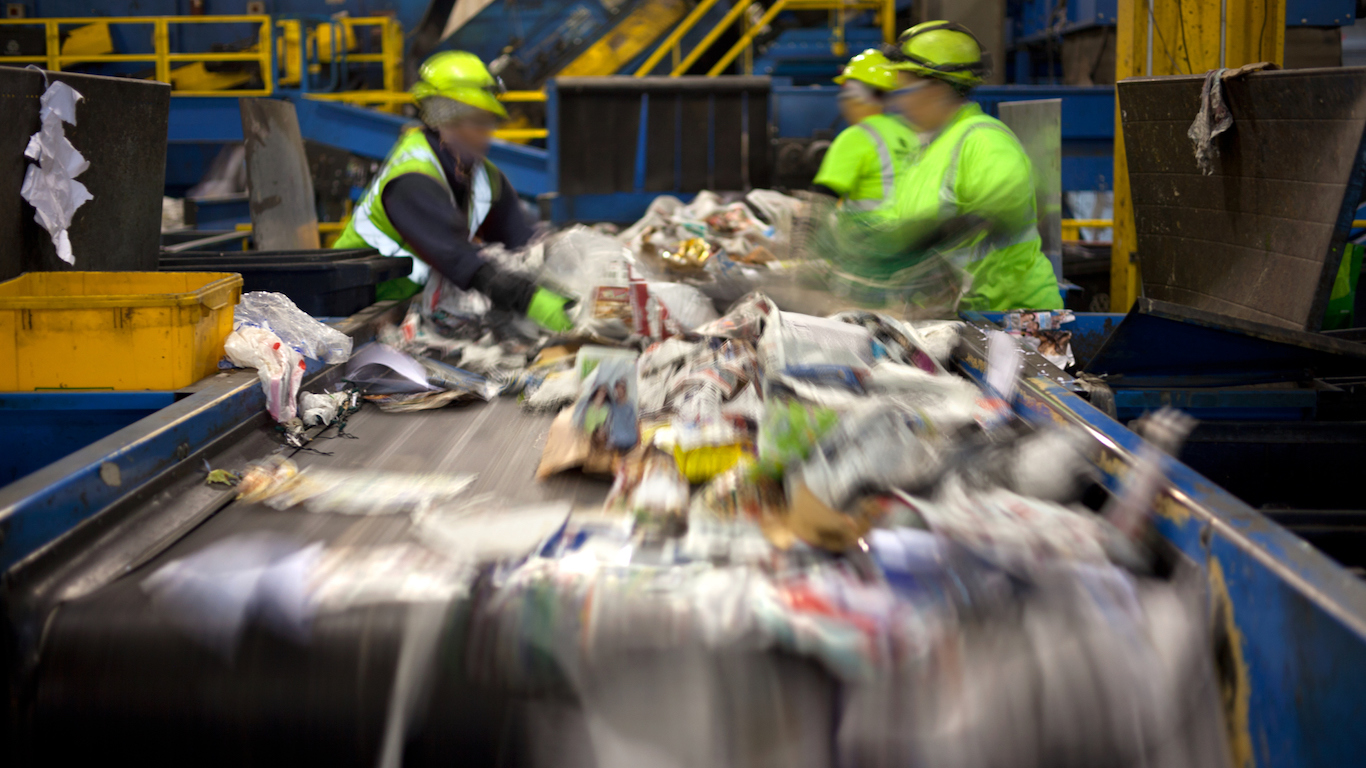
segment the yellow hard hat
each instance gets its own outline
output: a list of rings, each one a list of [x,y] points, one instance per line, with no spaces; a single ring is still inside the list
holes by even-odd
[[[850,79],[862,82],[880,91],[891,91],[897,87],[896,73],[890,68],[891,61],[878,49],[867,49],[851,59],[843,69],[840,75],[834,78],[834,82],[841,85]]]
[[[505,91],[500,80],[492,75],[480,59],[472,53],[460,51],[447,51],[433,55],[424,62],[419,71],[421,80],[412,87],[411,92],[417,101],[433,96],[440,96],[484,110],[503,118],[507,118],[507,112],[496,96]]]
[[[980,43],[966,27],[947,21],[930,21],[912,27],[901,35],[898,47],[888,47],[887,51],[891,69],[914,72],[918,76],[939,79],[954,85],[969,88],[980,84],[991,71],[989,57],[982,51]]]

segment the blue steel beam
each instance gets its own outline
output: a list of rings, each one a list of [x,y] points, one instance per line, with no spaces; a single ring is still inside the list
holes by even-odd
[[[362,157],[378,160],[385,158],[404,127],[415,123],[411,119],[374,110],[340,103],[307,99],[297,92],[284,91],[281,95],[295,105],[303,138],[352,152]],[[172,98],[167,139],[172,143],[225,143],[242,141],[238,98]],[[547,154],[545,150],[495,140],[489,158],[503,171],[521,195],[532,197],[548,191]]]
[[[265,397],[255,371],[242,371],[211,378],[201,390],[46,467],[0,489],[0,571],[6,570],[22,559],[92,516],[245,422],[259,415],[265,407]],[[310,373],[322,367],[315,362]]]

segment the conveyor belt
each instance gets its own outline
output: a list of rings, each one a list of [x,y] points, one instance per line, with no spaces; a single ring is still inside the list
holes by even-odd
[[[143,764],[294,764],[373,765],[382,739],[406,609],[398,605],[382,605],[319,617],[307,649],[256,628],[249,629],[231,665],[166,624],[140,586],[144,578],[165,563],[232,536],[270,531],[333,544],[386,544],[406,539],[407,516],[321,515],[232,502],[132,572],[61,606],[48,626],[34,682],[38,693],[32,716],[32,759],[43,764],[86,763],[113,755],[135,756]],[[388,414],[368,404],[346,427],[357,439],[320,439],[312,444],[329,456],[302,450],[295,455],[301,465],[479,475],[468,494],[492,492],[515,503],[564,499],[584,507],[601,507],[607,483],[571,474],[538,484],[533,477],[549,418],[524,414],[514,400],[416,413]],[[441,743],[423,742],[434,753],[492,756],[510,724],[497,696],[458,684],[462,675],[443,675],[450,688],[440,693],[446,726],[431,733]],[[251,438],[258,459],[272,450],[269,425]]]
[[[600,480],[586,480],[578,474],[562,475],[538,483],[534,478],[551,417],[525,413],[514,399],[502,398],[489,403],[412,413],[385,413],[368,404],[348,421],[346,431],[358,439],[317,440],[311,447],[334,454],[328,457],[305,451],[296,457],[300,466],[320,465],[335,468],[361,468],[399,472],[474,473],[478,476],[467,494],[495,493],[509,502],[519,504],[553,500],[570,500],[579,508],[601,507],[608,486]]]
[[[198,392],[121,437],[117,435],[36,474],[0,500],[4,552],[27,559],[5,573],[12,671],[10,763],[52,765],[132,757],[143,764],[377,764],[406,611],[392,604],[353,610],[319,619],[308,652],[264,630],[251,629],[229,665],[155,618],[138,583],[158,565],[235,534],[268,530],[332,542],[391,542],[405,536],[403,520],[335,518],[230,503],[233,494],[204,487],[201,456],[217,467],[237,468],[280,447],[253,375],[242,371],[207,380]],[[1210,575],[1212,618],[1221,631],[1216,654],[1232,740],[1259,745],[1258,765],[1350,765],[1361,752],[1355,725],[1366,686],[1366,666],[1343,663],[1366,648],[1366,584],[1185,466],[1171,460],[1157,523],[1162,536]],[[570,475],[541,485],[531,479],[548,417],[524,415],[513,401],[417,414],[385,414],[369,408],[350,421],[357,440],[321,440],[314,447],[333,455],[299,454],[301,463],[414,471],[439,469],[480,474],[468,495],[495,492],[517,502],[567,498],[583,509],[599,505],[607,484]],[[567,753],[527,760],[528,731],[536,728],[525,701],[469,682],[460,648],[446,642],[426,722],[408,739],[403,764],[452,763],[480,765],[569,764]],[[1069,380],[1028,356],[1017,410],[1034,420],[1076,425],[1093,441],[1107,488],[1118,488],[1140,440],[1076,396]],[[987,347],[979,329],[968,329],[957,363],[971,378],[982,379]],[[778,685],[754,686],[785,702],[801,701],[782,686],[810,675],[787,671]],[[735,713],[773,711],[732,700],[724,716],[742,733],[751,732]],[[672,698],[682,681],[661,672],[643,686]],[[115,462],[123,469],[123,486],[104,483],[102,470]],[[791,731],[829,744],[806,725]],[[74,529],[39,524],[82,520]],[[720,665],[709,673],[730,676]]]

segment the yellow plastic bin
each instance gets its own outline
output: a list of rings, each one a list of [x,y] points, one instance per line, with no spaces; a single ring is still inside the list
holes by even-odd
[[[239,274],[218,272],[184,273],[126,272],[38,272],[0,283],[0,392],[58,388],[77,389],[168,390],[184,387],[216,372],[226,338],[233,328],[233,309],[241,297],[242,279]]]

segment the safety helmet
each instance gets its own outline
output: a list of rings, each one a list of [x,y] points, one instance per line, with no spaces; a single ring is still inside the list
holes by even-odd
[[[898,46],[889,46],[885,49],[892,69],[911,72],[922,77],[940,79],[961,89],[971,88],[982,83],[991,70],[989,56],[983,52],[980,43],[967,28],[949,21],[930,21],[913,26],[901,35]]]
[[[876,49],[867,49],[850,60],[843,69],[840,75],[834,78],[834,82],[841,85],[850,80],[862,82],[879,91],[891,91],[897,87],[896,73],[888,67],[891,63],[883,53]]]
[[[503,118],[507,118],[507,112],[496,97],[505,91],[500,79],[493,76],[479,58],[472,53],[460,51],[446,51],[434,55],[426,60],[419,70],[420,80],[410,90],[417,101],[434,96],[440,96],[487,111]]]

